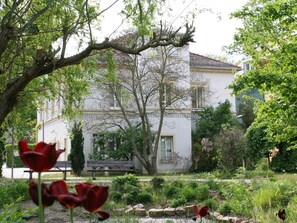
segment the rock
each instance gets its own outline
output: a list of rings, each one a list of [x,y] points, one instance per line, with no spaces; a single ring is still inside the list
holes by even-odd
[[[140,209],[144,208],[144,205],[143,204],[137,204],[133,206],[133,209],[142,208]]]
[[[147,215],[146,210],[143,208],[138,208],[134,209],[134,214],[137,216],[143,217]]]
[[[163,217],[164,215],[164,209],[150,209],[148,212],[149,217],[154,218]]]
[[[133,216],[134,212],[134,209],[131,207],[125,210],[125,214],[130,214],[131,215],[132,214]]]
[[[182,207],[177,207],[175,210],[176,215],[179,216],[184,216],[185,214],[186,213],[184,208]]]
[[[194,205],[188,205],[190,206],[185,206],[184,208],[186,216],[188,217],[192,217],[196,215],[195,211],[194,210]]]
[[[164,215],[167,216],[175,216],[175,208],[165,208],[164,211]]]

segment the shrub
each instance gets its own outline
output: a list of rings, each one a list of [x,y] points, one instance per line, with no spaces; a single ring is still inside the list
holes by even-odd
[[[143,196],[139,194],[141,194],[141,189],[139,181],[133,174],[126,174],[123,176],[114,178],[112,181],[110,195],[111,193],[111,198],[116,200],[117,201],[121,201],[126,203],[127,204],[134,204],[140,201],[140,200],[139,196]]]
[[[225,201],[226,202],[224,202],[220,205],[219,210],[220,214],[224,215],[227,216],[225,215],[230,215],[231,213],[232,208],[231,207],[229,203]]]
[[[203,201],[209,198],[210,198],[209,189],[208,185],[207,184],[203,184],[201,185],[198,187],[197,187],[195,191],[196,191],[196,196],[199,201]]]
[[[137,202],[139,203],[148,204],[153,202],[153,197],[150,193],[144,192],[140,192],[137,197]]]
[[[22,197],[25,199],[29,198],[28,189],[28,183],[25,181],[17,180],[13,181],[11,180],[7,180],[0,183],[0,207],[11,203],[15,201],[20,197]]]
[[[170,184],[165,186],[164,189],[164,193],[167,198],[171,198],[175,196],[180,193],[182,186],[183,188],[183,183],[179,181],[174,181]]]
[[[71,160],[72,164],[72,169],[74,173],[78,176],[80,176],[83,169],[84,169],[85,159],[83,151],[84,145],[84,138],[83,136],[81,123],[77,124],[76,122],[72,130],[71,149],[68,159]]]
[[[174,198],[170,200],[169,201],[169,205],[172,207],[176,207],[185,205],[187,202],[186,198],[182,197],[176,197],[178,198]]]
[[[157,190],[162,189],[164,182],[165,184],[165,179],[161,177],[154,177],[154,179],[153,177],[151,181],[150,181],[153,188],[153,189]]]
[[[123,176],[116,177],[112,180],[111,187],[114,191],[125,192],[126,185],[130,185],[138,187],[140,186],[139,179],[134,176],[136,175],[130,174],[126,174]]]
[[[217,209],[219,205],[218,201],[214,198],[210,198],[206,199],[204,202],[203,200],[203,204],[207,206],[211,209],[215,210]]]
[[[185,186],[179,193],[181,197],[185,198],[187,202],[190,202],[196,200],[197,196],[197,193],[195,189],[189,186]]]

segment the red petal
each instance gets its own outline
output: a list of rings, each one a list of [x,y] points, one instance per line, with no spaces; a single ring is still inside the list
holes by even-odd
[[[50,192],[47,187],[46,184],[42,183],[41,185],[42,201],[43,207],[47,207],[52,205],[55,200],[55,199],[50,193]],[[29,193],[32,200],[37,206],[38,204],[38,190],[37,185],[33,180],[29,185]]]
[[[50,188],[49,188],[54,197],[57,199],[59,195],[69,195],[69,193],[66,182],[63,180],[58,180],[60,181],[55,181],[50,184]]]
[[[58,150],[58,152],[55,148],[55,144],[47,144],[43,142],[39,142],[35,147],[34,151],[28,149],[27,141],[23,139],[19,142],[19,146],[20,156],[24,164],[35,172],[43,172],[47,171],[52,168],[55,164],[59,156],[65,150]]]
[[[197,205],[194,205],[194,208],[193,206],[195,214],[198,215],[199,215],[199,210]]]
[[[104,205],[103,204],[107,201],[108,197],[108,187],[98,186],[94,186],[87,192],[87,196],[83,203],[83,207],[88,211],[90,212],[94,212]]]
[[[80,183],[76,185],[75,186],[76,190],[79,198],[82,199],[86,199],[87,193],[94,185],[87,183]]]
[[[109,218],[110,216],[111,215],[107,212],[103,211],[97,211],[96,213],[100,215],[100,218],[99,216],[98,221],[103,221]]]
[[[60,204],[67,208],[74,208],[81,205],[81,201],[78,197],[68,194],[69,195],[65,194],[63,194],[58,196],[58,201],[59,199]]]
[[[201,217],[205,217],[208,213],[209,215],[208,211],[208,207],[207,206],[203,206],[200,210],[199,212],[199,216]]]
[[[45,157],[45,155],[41,153],[31,152],[33,151],[27,151],[29,152],[24,152],[21,158],[24,164],[29,168],[35,172],[41,172],[49,170],[51,168],[52,168],[48,163],[47,157]]]

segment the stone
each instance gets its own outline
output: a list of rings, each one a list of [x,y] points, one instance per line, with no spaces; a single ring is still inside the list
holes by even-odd
[[[175,216],[175,208],[165,208],[164,211],[164,215],[167,216]]]
[[[144,208],[144,205],[140,203],[141,204],[137,204],[133,206],[133,209],[142,208]]]
[[[128,208],[125,210],[125,214],[131,214],[129,215],[133,214],[132,215],[134,214],[134,210],[131,206],[130,208]]]
[[[164,209],[150,209],[148,212],[149,217],[154,218],[163,217],[164,215]]]
[[[194,205],[188,205],[190,206],[185,206],[184,208],[186,216],[188,217],[192,217],[196,215],[195,211],[194,210]]]
[[[146,210],[143,208],[138,208],[134,209],[134,214],[137,216],[143,217],[147,215]]]
[[[176,215],[179,216],[184,216],[185,214],[186,213],[184,208],[182,207],[177,207],[175,210]]]

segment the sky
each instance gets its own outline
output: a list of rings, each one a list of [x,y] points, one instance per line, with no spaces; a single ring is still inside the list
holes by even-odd
[[[249,0],[168,0],[172,10],[173,17],[170,21],[174,21],[175,25],[178,24],[180,15],[194,9],[197,11],[204,8],[213,10],[210,12],[205,12],[198,14],[194,21],[196,29],[195,38],[194,36],[195,43],[190,43],[190,50],[191,52],[203,55],[227,56],[229,60],[235,62],[241,59],[241,55],[236,55],[232,56],[223,51],[222,48],[229,45],[233,42],[233,37],[237,27],[241,27],[241,22],[235,19],[230,19],[230,13],[239,9]],[[118,1],[114,6],[109,9],[104,18],[101,25],[104,30],[108,30],[107,32],[111,34],[121,23],[121,20],[118,15],[121,9],[122,3]],[[101,1],[102,8],[104,8],[111,4],[112,1]]]
[[[196,29],[195,40],[196,43],[190,45],[190,52],[206,55],[212,54],[213,55],[227,55],[222,49],[223,45],[224,46],[230,45],[233,41],[233,37],[237,27],[242,27],[242,23],[238,20],[229,18],[230,13],[231,13],[242,7],[248,0],[196,0],[200,6],[207,8],[211,8],[214,13],[206,12],[199,15],[195,20],[195,25]],[[231,60],[235,60],[241,57],[237,55],[238,56],[228,56]],[[216,13],[220,14],[220,20],[216,14]]]

